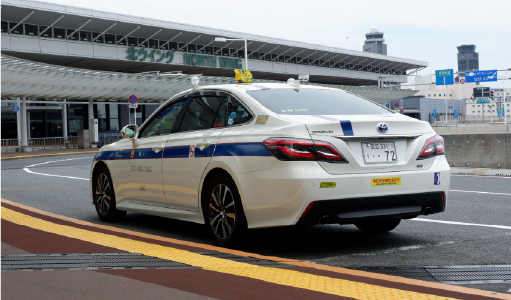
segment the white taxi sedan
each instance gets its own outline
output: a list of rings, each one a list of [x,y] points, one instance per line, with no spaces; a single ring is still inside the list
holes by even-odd
[[[238,240],[247,228],[324,224],[355,224],[360,230],[370,233],[385,233],[395,228],[401,220],[444,211],[450,183],[450,170],[444,154],[444,143],[428,123],[395,113],[373,102],[340,90],[308,85],[266,83],[205,86],[183,92],[173,97],[156,110],[140,127],[129,125],[121,130],[125,139],[101,148],[95,157],[91,172],[92,201],[100,218],[105,221],[114,221],[124,216],[127,211],[143,213],[205,224],[216,244],[227,245]]]

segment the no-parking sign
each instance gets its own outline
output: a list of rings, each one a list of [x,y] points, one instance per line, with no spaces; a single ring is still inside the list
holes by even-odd
[[[137,96],[133,95],[132,95],[128,98],[128,102],[131,104],[135,104],[139,101],[138,100]]]

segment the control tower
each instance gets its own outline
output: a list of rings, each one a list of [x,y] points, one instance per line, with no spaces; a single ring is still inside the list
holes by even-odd
[[[464,44],[457,47],[458,51],[457,57],[458,61],[458,72],[464,74],[465,71],[475,71],[479,70],[479,55],[475,50],[476,46],[473,44]]]
[[[363,51],[365,52],[369,52],[378,54],[387,55],[387,44],[384,43],[385,40],[383,38],[384,33],[383,32],[379,32],[376,26],[372,26],[370,33],[366,33],[366,39],[363,46]]]

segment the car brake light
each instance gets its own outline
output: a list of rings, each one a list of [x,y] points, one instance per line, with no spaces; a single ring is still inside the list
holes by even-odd
[[[417,160],[430,158],[439,155],[443,155],[445,154],[444,141],[442,137],[437,135],[427,140]]]
[[[263,144],[277,159],[287,161],[323,161],[335,163],[343,162],[347,164],[346,160],[332,144],[326,142],[310,140],[300,139],[276,138],[271,138],[264,141]]]

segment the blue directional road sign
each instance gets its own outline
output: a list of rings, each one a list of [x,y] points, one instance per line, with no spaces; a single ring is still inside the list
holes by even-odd
[[[20,111],[20,106],[19,108],[18,104],[15,104],[13,108],[13,111],[16,112]]]
[[[458,114],[457,115],[457,111],[455,108],[454,113],[454,118],[457,118]]]
[[[467,83],[472,82],[480,82],[497,81],[497,70],[486,70],[484,71],[466,71],[465,74],[465,78]]]
[[[454,83],[453,69],[448,69],[444,70],[436,70],[436,85],[453,85]]]
[[[451,109],[454,107],[452,106],[447,107],[450,109]]]
[[[386,107],[389,108],[390,108],[390,104],[388,103],[386,103]]]
[[[433,109],[433,118],[436,118],[437,117],[436,110],[437,109]]]

